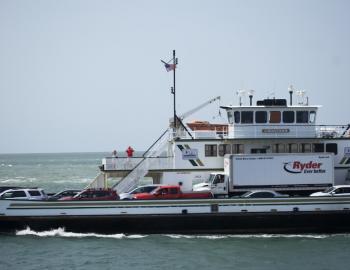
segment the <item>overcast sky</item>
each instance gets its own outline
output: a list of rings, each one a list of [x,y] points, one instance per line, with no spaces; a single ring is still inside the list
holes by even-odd
[[[257,1],[241,0],[216,1],[188,0],[168,1],[164,0],[94,1],[83,0],[67,1],[0,0],[0,153],[77,152],[125,150],[129,144],[137,150],[145,150],[165,129],[172,114],[172,96],[169,89],[172,84],[172,74],[166,72],[159,59],[170,60],[174,48],[179,59],[177,74],[177,111],[181,114],[215,96],[222,95],[221,105],[239,103],[235,92],[240,89],[255,89],[254,100],[273,95],[277,98],[288,98],[288,87],[291,83],[298,89],[306,90],[312,104],[324,105],[319,114],[319,124],[339,124],[350,123],[350,1],[328,0]],[[197,113],[188,119],[218,121],[218,102]]]

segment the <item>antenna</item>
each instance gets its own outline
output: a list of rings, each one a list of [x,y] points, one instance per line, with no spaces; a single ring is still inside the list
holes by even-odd
[[[294,90],[294,86],[292,85],[291,84],[288,88],[290,96],[290,105],[291,107],[293,103],[292,100]]]
[[[239,106],[242,106],[242,97],[243,97],[245,96],[247,91],[242,89],[241,90],[237,90],[236,93],[238,95],[239,99]]]
[[[250,106],[252,106],[252,99],[255,92],[255,91],[251,89],[247,91],[248,93],[248,94],[250,101]]]
[[[298,98],[298,104],[301,105],[305,105],[305,100],[306,90],[298,90],[297,89],[296,94]]]

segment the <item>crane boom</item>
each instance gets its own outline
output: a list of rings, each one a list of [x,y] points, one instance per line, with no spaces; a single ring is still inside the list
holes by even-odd
[[[221,98],[222,97],[218,96],[214,98],[213,98],[206,102],[205,102],[202,104],[190,110],[179,116],[180,119],[182,120],[196,112],[200,110],[206,106],[216,101],[216,100],[220,100]]]

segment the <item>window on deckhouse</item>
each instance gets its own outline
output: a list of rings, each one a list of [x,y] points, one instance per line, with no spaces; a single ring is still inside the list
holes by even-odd
[[[232,144],[232,154],[244,154],[244,144]]]
[[[326,146],[326,152],[333,153],[336,155],[338,154],[338,150],[337,143],[327,143]]]
[[[302,151],[300,152],[307,153],[311,152],[311,144],[309,143],[302,143],[301,145],[301,149]]]
[[[240,119],[240,115],[241,115],[239,111],[235,111],[234,114],[234,123],[239,124],[241,120]]]
[[[316,119],[316,112],[314,111],[310,111],[309,122],[310,123],[315,123]]]
[[[241,122],[243,124],[252,124],[253,122],[253,111],[242,111],[241,114],[241,119],[242,117]]]
[[[313,146],[313,152],[318,153],[323,153],[324,151],[324,143],[314,143]]]
[[[267,112],[265,111],[256,111],[255,114],[255,122],[259,124],[262,124],[267,122]]]
[[[280,123],[281,121],[281,112],[279,111],[271,111],[270,114],[270,118],[269,122],[272,123]]]
[[[216,157],[217,155],[217,145],[215,144],[209,144],[205,145],[205,156],[208,157]]]
[[[231,145],[229,144],[220,144],[219,147],[219,156],[224,156],[226,154],[231,154]]]
[[[228,121],[231,125],[233,122],[233,114],[231,110],[228,110],[227,113]]]
[[[297,123],[308,123],[309,121],[309,112],[307,111],[297,111],[297,119],[296,117]]]
[[[295,115],[294,111],[284,111],[283,114],[283,123],[294,123],[295,119]]]
[[[289,145],[288,143],[288,152],[291,153],[298,153],[298,144],[294,143],[290,143]]]
[[[276,144],[272,145],[272,152],[275,153],[284,153],[286,152],[285,148],[285,144]]]

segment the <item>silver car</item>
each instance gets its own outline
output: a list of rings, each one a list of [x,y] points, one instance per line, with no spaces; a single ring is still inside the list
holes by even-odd
[[[350,185],[339,185],[331,187],[324,191],[312,193],[310,196],[312,197],[323,196],[350,196]]]
[[[283,197],[289,197],[288,195],[282,194],[277,192],[273,190],[253,190],[245,193],[240,197],[245,198],[266,198]]]

